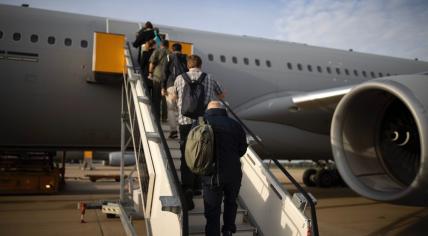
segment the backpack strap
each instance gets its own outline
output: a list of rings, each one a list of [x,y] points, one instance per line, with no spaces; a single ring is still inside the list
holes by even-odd
[[[191,83],[192,83],[192,81],[187,73],[188,72],[185,72],[181,74],[183,78],[186,81],[184,82]],[[207,74],[203,72],[200,76],[196,81],[200,83],[202,83],[205,78],[206,78]]]
[[[206,78],[207,74],[203,72],[197,80],[199,83],[202,83],[205,78]]]
[[[198,123],[199,125],[203,125],[206,124],[205,120],[203,116],[199,116],[198,119]]]
[[[186,73],[188,72],[185,72],[181,74],[182,77],[186,83],[191,84],[192,82],[188,74]]]

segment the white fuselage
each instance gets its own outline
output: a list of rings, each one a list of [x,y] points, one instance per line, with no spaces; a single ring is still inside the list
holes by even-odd
[[[0,149],[15,148],[48,148],[53,150],[92,148],[117,149],[120,145],[120,117],[121,87],[117,85],[104,85],[87,83],[87,78],[92,77],[92,52],[94,32],[105,32],[125,34],[128,40],[132,42],[140,24],[135,23],[89,16],[27,8],[0,5],[0,61],[1,81],[0,92],[1,96]],[[223,87],[227,100],[238,114],[248,108],[267,99],[278,97],[286,97],[301,93],[362,83],[371,79],[390,75],[416,73],[428,70],[428,62],[418,61],[310,46],[301,44],[243,36],[236,36],[163,26],[159,26],[160,32],[166,35],[167,39],[188,42],[193,44],[194,53],[202,57],[204,70],[213,75]],[[331,113],[331,111],[318,111],[312,114],[308,113],[289,114],[280,122],[271,122],[252,120],[244,120],[278,158],[295,159],[322,159],[331,158],[329,135],[325,131],[331,121],[327,119],[316,119],[317,112]]]

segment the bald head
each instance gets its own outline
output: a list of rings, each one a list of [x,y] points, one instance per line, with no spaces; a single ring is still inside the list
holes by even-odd
[[[210,109],[221,108],[221,109],[223,108],[223,104],[219,101],[213,101],[209,102],[207,107],[208,111]]]

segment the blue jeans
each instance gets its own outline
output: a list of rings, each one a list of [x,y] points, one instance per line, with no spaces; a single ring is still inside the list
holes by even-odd
[[[205,228],[205,232],[206,236],[220,236],[220,220],[222,199],[224,201],[224,205],[223,220],[224,224],[221,231],[223,232],[228,231],[235,233],[236,231],[236,226],[235,221],[237,209],[237,198],[239,193],[240,187],[240,179],[229,182],[223,183],[219,186],[213,187],[210,183],[212,178],[204,175],[202,178],[203,193],[204,205],[204,213],[207,223]]]

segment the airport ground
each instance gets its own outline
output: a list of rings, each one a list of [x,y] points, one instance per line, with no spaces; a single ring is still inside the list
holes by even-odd
[[[428,208],[424,207],[413,207],[396,205],[374,201],[360,196],[347,187],[322,188],[314,187],[305,187],[305,190],[311,193],[318,200],[316,205],[319,230],[321,236],[424,236],[428,235]],[[288,189],[292,192],[296,190],[288,180],[282,175],[278,169],[272,169],[272,171],[285,186]],[[304,169],[300,168],[287,168],[294,177],[301,183]]]
[[[96,182],[91,182],[85,175],[89,173],[115,174],[119,173],[118,168],[99,165],[95,165],[95,170],[88,170],[82,171],[79,164],[67,164],[66,169],[66,184],[63,190],[59,194],[53,195],[19,195],[0,196],[0,236],[15,236],[28,235],[37,236],[41,235],[46,236],[115,236],[126,235],[123,229],[119,218],[108,218],[99,210],[86,210],[85,219],[86,223],[80,223],[80,212],[77,208],[78,201],[91,202],[95,202],[101,200],[117,200],[119,196],[119,183],[112,179],[101,179]],[[137,230],[145,233],[144,225],[144,221],[136,221]]]
[[[67,164],[66,179],[67,183],[63,191],[56,195],[16,195],[0,196],[0,236],[40,235],[47,236],[53,235],[70,236],[81,236],[92,235],[96,236],[125,235],[119,218],[108,219],[100,210],[87,210],[85,216],[86,224],[80,224],[80,213],[77,207],[78,201],[93,201],[111,199],[117,199],[119,194],[118,183],[111,179],[100,180],[96,182],[92,182],[84,175],[90,172],[80,170],[78,164]],[[346,187],[324,189],[318,188],[305,188],[317,198],[317,213],[320,235],[325,236],[345,235],[350,236],[371,236],[384,235],[417,236],[428,235],[428,208],[400,206],[376,202],[359,196]],[[119,168],[97,165],[95,170],[90,171],[93,173],[117,173]],[[302,168],[289,168],[290,171],[300,183],[303,169]],[[271,170],[276,174],[287,189],[295,190],[276,170]],[[145,232],[143,221],[136,221],[138,232]]]

